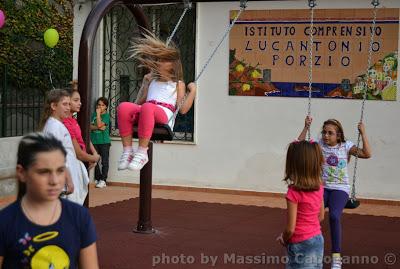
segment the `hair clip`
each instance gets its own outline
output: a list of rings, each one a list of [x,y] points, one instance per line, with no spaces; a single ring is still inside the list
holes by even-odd
[[[292,143],[297,144],[303,141],[306,141],[312,144],[316,143],[318,142],[312,139],[308,140],[309,141],[305,140],[300,140],[296,139],[292,141]]]

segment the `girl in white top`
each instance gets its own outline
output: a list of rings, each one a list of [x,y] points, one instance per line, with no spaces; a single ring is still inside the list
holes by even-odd
[[[67,153],[66,159],[67,175],[67,180],[66,189],[67,199],[73,201],[82,205],[86,197],[88,191],[86,186],[89,181],[88,175],[85,166],[77,159],[71,137],[67,129],[62,122],[62,120],[68,117],[70,113],[70,95],[66,90],[55,89],[48,93],[40,125],[40,129],[46,134],[51,134],[56,138],[61,141]]]
[[[186,90],[185,84],[182,80],[183,76],[179,50],[175,47],[169,46],[150,33],[141,38],[136,39],[131,49],[132,54],[131,57],[136,59],[141,65],[151,72],[144,76],[142,85],[135,103],[128,102],[124,102],[119,105],[117,113],[119,130],[123,146],[123,152],[119,161],[118,168],[120,170],[128,169],[133,170],[140,170],[148,161],[147,149],[154,127],[155,123],[168,124],[173,128],[173,120],[171,120],[178,104],[182,103]],[[185,101],[178,111],[182,114],[188,113],[193,103],[196,93],[196,84],[190,83],[187,87],[189,92]],[[138,128],[139,146],[137,152],[133,153],[132,144],[133,125],[138,122]]]

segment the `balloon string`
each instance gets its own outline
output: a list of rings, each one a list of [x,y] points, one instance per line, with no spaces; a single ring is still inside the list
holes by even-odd
[[[51,71],[49,71],[49,77],[51,85],[54,91],[55,88],[53,84]]]
[[[54,91],[55,88],[53,84],[53,82],[51,68],[49,68],[49,77],[51,86]],[[53,55],[55,54],[53,49],[51,49],[50,52],[50,62],[54,62],[52,61],[53,59]]]

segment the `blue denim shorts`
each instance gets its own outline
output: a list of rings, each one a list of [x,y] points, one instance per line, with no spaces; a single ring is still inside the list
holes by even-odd
[[[288,259],[287,266],[286,264],[286,269],[322,269],[323,267],[324,237],[320,234],[309,239],[298,243],[289,243],[287,247]]]

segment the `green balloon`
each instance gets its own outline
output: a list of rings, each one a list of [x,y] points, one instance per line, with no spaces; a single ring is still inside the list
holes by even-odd
[[[50,28],[46,30],[44,34],[44,41],[47,47],[48,46],[50,48],[54,48],[57,44],[59,40],[59,35],[57,31],[58,30],[52,29],[54,28]]]

